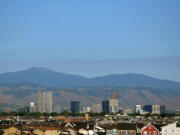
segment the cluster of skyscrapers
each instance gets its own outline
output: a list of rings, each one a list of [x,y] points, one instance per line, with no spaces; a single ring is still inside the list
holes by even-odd
[[[113,91],[111,97],[107,100],[102,101],[102,103],[100,104],[95,104],[91,106],[93,107],[82,107],[80,110],[80,102],[78,101],[71,101],[70,105],[71,105],[70,111],[73,113],[77,113],[84,112],[82,113],[91,112],[98,113],[102,112],[109,113],[117,113],[119,112],[119,108],[118,93]],[[39,91],[38,98],[38,110],[36,104],[32,102],[33,103],[30,103],[29,111],[32,112],[36,112],[49,113],[54,112],[61,113],[62,111],[61,105],[59,104],[54,104],[53,106],[53,95],[51,91]],[[148,113],[157,114],[161,114],[165,113],[166,109],[167,108],[163,105],[144,105],[142,108],[142,105],[136,105],[135,110],[136,113],[143,114]]]
[[[111,113],[118,113],[119,111],[118,97],[118,93],[116,92],[112,92],[112,95],[110,99],[108,100],[106,100],[102,101],[102,104],[95,104],[91,107],[83,107],[82,112],[91,112],[98,113],[102,112]],[[71,112],[74,113],[79,113],[80,111],[80,105],[79,101],[71,101]]]
[[[119,112],[119,108],[118,97],[118,93],[116,92],[112,92],[112,95],[110,99],[108,100],[102,101],[102,112],[111,113],[115,113]]]
[[[38,112],[36,111],[44,113],[49,113],[53,112],[53,96],[51,91],[39,91],[38,96],[38,110],[36,104],[33,102],[30,103],[29,111],[32,112]]]
[[[142,105],[136,105],[135,109],[136,113],[143,114],[147,113],[158,114],[162,114],[166,112],[166,108],[165,105],[144,105],[142,108]]]
[[[117,113],[119,111],[118,106],[119,106],[118,101],[118,94],[117,92],[113,92],[111,98],[108,100],[102,101],[102,104],[95,104],[91,107],[83,107],[80,112],[80,102],[78,101],[71,101],[71,112],[74,113],[79,113],[84,111],[85,112],[93,112],[98,113],[102,112],[111,113]],[[54,104],[54,107],[53,104],[53,95],[51,91],[39,91],[38,98],[38,110],[36,104],[32,102],[30,103],[30,107],[29,111],[32,112],[36,112],[36,111],[44,113],[58,112],[59,114],[61,111],[61,105],[59,104]]]

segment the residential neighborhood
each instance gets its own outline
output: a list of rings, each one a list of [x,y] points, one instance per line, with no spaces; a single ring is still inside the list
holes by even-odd
[[[180,131],[180,116],[176,117],[170,117],[158,118],[158,120],[156,116],[147,117],[143,116],[126,116],[118,114],[92,117],[90,117],[87,113],[84,117],[80,116],[47,116],[49,117],[42,116],[38,117],[30,116],[0,116],[0,131],[1,135],[151,135],[179,135]]]

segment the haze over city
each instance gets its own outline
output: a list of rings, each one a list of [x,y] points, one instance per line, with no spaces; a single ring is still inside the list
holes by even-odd
[[[91,77],[110,74],[139,73],[163,79],[172,80],[180,82],[180,15],[180,1],[176,0],[153,0],[149,1],[139,0],[140,1],[125,0],[121,1],[117,0],[112,1],[96,0],[87,1],[83,0],[69,1],[64,0],[46,1],[12,1],[2,0],[0,3],[0,64],[0,73],[24,70],[33,67],[45,67],[60,72],[75,74],[79,74],[87,77]]]

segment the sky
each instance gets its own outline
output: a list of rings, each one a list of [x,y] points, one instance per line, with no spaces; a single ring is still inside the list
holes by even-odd
[[[0,0],[0,73],[11,72],[27,69],[31,67],[45,67],[60,72],[82,75],[88,77],[100,76],[112,74],[139,73],[163,79],[173,80],[180,82],[180,0],[92,0],[55,0],[51,1],[47,0]]]

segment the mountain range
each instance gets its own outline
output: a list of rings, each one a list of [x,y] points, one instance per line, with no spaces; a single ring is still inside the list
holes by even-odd
[[[94,104],[101,103],[102,100],[108,99],[113,91],[118,92],[119,98],[119,106],[125,108],[132,107],[137,104],[162,104],[166,105],[168,109],[180,109],[180,83],[172,81],[167,80],[163,80],[139,74],[123,74],[121,75],[117,74],[113,74],[105,76],[91,78],[87,78],[82,76],[62,73],[57,72],[44,68],[40,68],[35,67],[22,71],[6,73],[0,75],[0,104],[4,103],[23,104],[28,104],[31,102],[38,102],[38,90],[49,90],[53,91],[54,103],[59,103],[63,105],[69,106],[71,100],[79,100],[82,106],[88,106]],[[1,111],[1,105],[0,108]]]
[[[21,83],[25,82],[37,84],[52,87],[70,88],[75,87],[143,87],[164,88],[180,88],[180,83],[178,82],[171,81],[158,79],[144,75],[140,74],[128,73],[130,74],[112,74],[110,75],[91,78],[88,78],[78,75],[67,74],[53,71],[45,68],[37,67],[32,67],[32,68],[22,71],[6,73],[0,75],[0,83]]]

